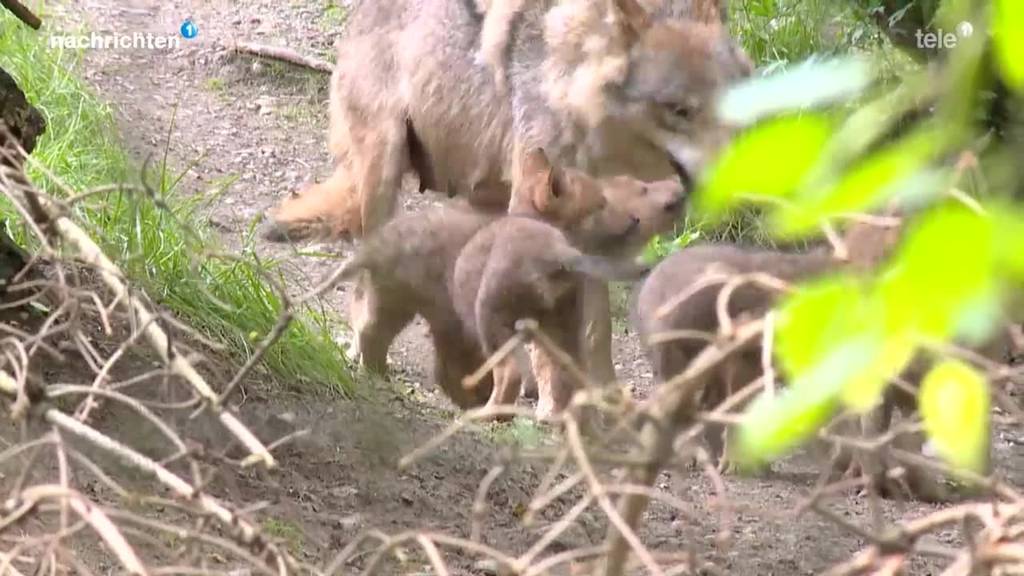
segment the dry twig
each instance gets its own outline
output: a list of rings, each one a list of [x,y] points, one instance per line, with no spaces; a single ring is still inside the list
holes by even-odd
[[[273,46],[243,41],[237,41],[229,44],[229,48],[234,52],[282,61],[287,63],[329,74],[333,71],[333,65],[325,60],[300,54],[292,49],[281,46]]]

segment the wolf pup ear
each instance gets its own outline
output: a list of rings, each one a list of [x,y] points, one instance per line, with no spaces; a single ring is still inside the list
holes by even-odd
[[[609,0],[613,9],[621,19],[622,24],[631,40],[639,38],[651,25],[651,18],[646,9],[640,4],[638,0]]]
[[[558,198],[560,191],[556,171],[550,162],[544,150],[540,148],[534,148],[527,153],[523,161],[522,183],[526,186],[535,209],[544,215],[550,211],[552,202]]]

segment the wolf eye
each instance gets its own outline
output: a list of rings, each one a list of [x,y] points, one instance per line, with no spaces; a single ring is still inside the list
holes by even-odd
[[[683,120],[691,120],[695,113],[695,108],[692,106],[683,104],[679,104],[672,107],[672,114],[676,117]]]

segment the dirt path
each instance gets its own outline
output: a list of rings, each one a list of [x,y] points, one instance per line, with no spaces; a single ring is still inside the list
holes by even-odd
[[[342,28],[342,0],[232,1],[91,0],[66,6],[72,21],[87,21],[87,29],[102,32],[173,34],[187,16],[199,27],[198,37],[171,51],[113,50],[89,52],[84,63],[86,78],[111,105],[135,155],[162,154],[169,135],[171,165],[192,168],[181,183],[180,194],[204,194],[210,201],[210,218],[231,250],[252,247],[263,256],[285,259],[292,290],[308,286],[330,267],[330,261],[250,238],[257,216],[312,174],[325,176],[330,166],[325,144],[327,76],[223,54],[214,43],[235,38],[288,45],[326,57]],[[310,537],[297,551],[308,560],[327,560],[360,530],[374,526],[390,532],[411,528],[437,528],[468,534],[470,505],[477,485],[493,461],[492,442],[485,436],[466,436],[409,473],[397,473],[395,459],[451,420],[451,412],[428,383],[432,355],[423,324],[416,324],[400,338],[393,356],[398,381],[416,394],[332,405],[260,391],[245,404],[246,417],[270,438],[300,426],[313,426],[313,435],[281,452],[282,470],[271,478],[240,474],[223,489],[246,501],[269,500],[275,524],[267,529],[287,541],[298,531]],[[796,523],[784,515],[814,484],[813,464],[804,456],[788,460],[768,479],[729,479],[730,498],[743,506],[727,517],[709,508],[710,482],[698,473],[665,475],[660,486],[695,505],[690,516],[655,507],[647,519],[646,538],[655,548],[696,550],[732,574],[812,574],[848,556],[864,543],[816,517],[806,516]],[[514,513],[537,484],[537,472],[521,466],[497,482],[488,499],[492,512],[485,540],[521,552],[545,523],[525,530]],[[635,339],[619,321],[616,330],[616,362],[624,379],[641,394],[649,388],[651,375]],[[554,548],[597,544],[604,532],[596,516],[584,518],[583,528],[568,533]],[[835,510],[850,521],[866,524],[866,502],[851,495],[834,502]],[[1020,451],[1004,441],[999,446],[1012,478],[1024,477]],[[419,210],[438,198],[406,193],[402,198],[403,210]],[[931,510],[928,505],[886,506],[888,518]],[[732,525],[733,546],[722,549],[714,543],[724,520]],[[348,245],[304,246],[304,252],[347,253]],[[456,559],[457,573],[477,573],[468,559]],[[340,315],[344,293],[329,296]],[[554,508],[556,512],[574,504],[568,497]],[[422,568],[407,566],[400,573],[414,573]]]

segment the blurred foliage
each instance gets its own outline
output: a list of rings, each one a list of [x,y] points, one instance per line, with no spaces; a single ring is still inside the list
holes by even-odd
[[[983,374],[961,362],[943,361],[938,353],[947,342],[977,346],[993,338],[1008,313],[1014,318],[1009,296],[1021,290],[1024,240],[1024,213],[1013,200],[1022,180],[1015,159],[1024,154],[1024,144],[1012,130],[991,131],[992,95],[1002,82],[1019,92],[1011,97],[1010,120],[1019,122],[1024,84],[1024,3],[1014,0],[951,0],[935,8],[930,27],[952,29],[959,22],[969,22],[972,33],[962,34],[934,62],[909,69],[898,81],[887,80],[879,65],[867,72],[862,57],[814,58],[744,83],[723,99],[721,115],[749,124],[708,172],[695,197],[696,216],[714,225],[753,205],[763,213],[765,230],[776,240],[814,240],[826,224],[840,229],[850,214],[895,207],[907,215],[902,240],[874,276],[841,271],[795,290],[778,307],[774,350],[788,389],[773,397],[753,402],[741,428],[740,456],[747,464],[778,457],[812,435],[840,410],[865,411],[878,404],[889,381],[904,372],[919,353],[938,363],[924,377],[919,399],[924,426],[942,456],[955,467],[981,471],[987,457],[990,393]],[[803,55],[817,31],[786,32],[784,56]],[[783,2],[745,2],[746,7],[781,9]],[[813,1],[803,18],[820,18]],[[841,9],[827,23],[844,17]],[[777,28],[788,31],[786,19]]]
[[[987,462],[989,437],[988,420],[990,406],[986,380],[974,369],[959,361],[949,360],[936,365],[923,380],[920,391],[919,404],[924,426],[940,454],[957,468],[980,472],[985,470]]]

